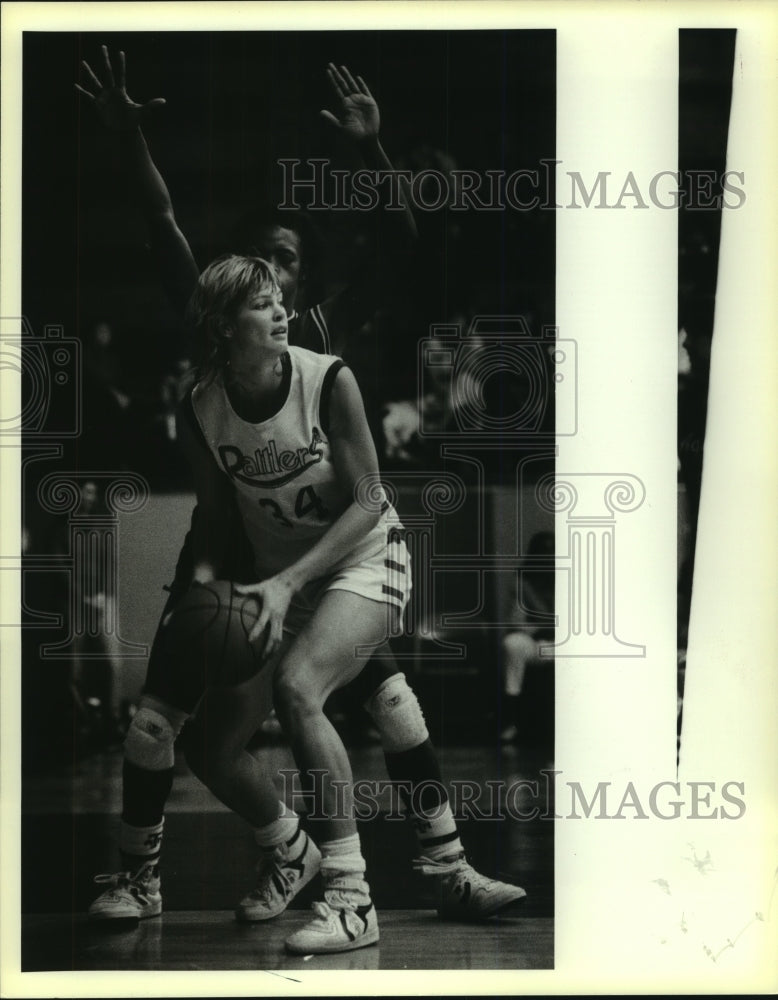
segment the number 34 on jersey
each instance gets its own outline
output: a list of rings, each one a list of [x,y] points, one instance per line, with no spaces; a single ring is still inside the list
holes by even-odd
[[[307,485],[299,489],[294,504],[294,516],[300,521],[311,515],[321,521],[327,521],[329,517],[329,512],[325,504],[312,485]],[[295,528],[294,522],[285,515],[280,505],[273,499],[265,497],[259,500],[259,505],[268,510],[275,520],[291,530]]]

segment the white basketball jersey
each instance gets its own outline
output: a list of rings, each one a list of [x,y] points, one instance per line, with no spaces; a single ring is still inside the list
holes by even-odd
[[[287,568],[309,550],[354,499],[337,481],[327,434],[326,399],[321,403],[342,363],[338,358],[289,346],[291,372],[288,395],[277,413],[256,425],[240,419],[231,406],[221,374],[197,383],[192,394],[192,408],[207,444],[219,466],[234,487],[237,502],[255,557],[255,567],[261,579]],[[386,545],[388,508],[377,524],[332,571],[369,557]]]

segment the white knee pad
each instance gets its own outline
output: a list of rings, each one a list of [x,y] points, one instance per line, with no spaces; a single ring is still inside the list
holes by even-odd
[[[174,744],[186,718],[186,714],[171,708],[166,715],[157,709],[166,710],[162,703],[155,702],[154,709],[142,702],[131,723],[124,744],[124,754],[126,759],[141,769],[153,771],[165,770],[174,766]]]
[[[534,638],[525,632],[516,631],[505,635],[503,642],[503,647],[507,657],[516,659],[524,663],[536,658],[538,654],[538,643]]]
[[[415,694],[408,685],[403,674],[399,673],[387,679],[368,701],[365,706],[381,735],[382,745],[385,752],[397,753],[415,748],[427,739],[429,735],[421,709]]]

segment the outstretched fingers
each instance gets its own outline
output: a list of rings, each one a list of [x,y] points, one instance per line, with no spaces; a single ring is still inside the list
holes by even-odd
[[[354,77],[345,65],[337,66],[330,62],[327,68],[327,75],[337,95],[343,100],[355,94],[361,94],[373,100],[373,96],[364,80],[361,76]]]
[[[102,44],[101,48],[103,59],[106,81],[111,88],[115,87],[115,83],[113,71],[107,46]]]
[[[89,65],[86,60],[82,60],[81,66],[86,73],[93,86],[99,91],[103,89],[103,84],[95,74]],[[84,93],[88,93],[87,91],[83,91]],[[88,96],[95,96],[91,94]]]
[[[126,63],[124,51],[118,51],[118,79],[117,81],[119,89],[126,90]]]
[[[329,63],[327,69],[327,75],[333,88],[340,99],[344,100],[348,95],[346,83],[337,68],[333,63]]]
[[[81,86],[76,82],[75,87],[76,89],[91,101],[95,101],[95,96],[90,92]]]
[[[367,85],[361,76],[357,76],[356,79],[360,90],[363,95],[373,99],[373,96],[370,91]]]
[[[346,66],[341,66],[340,69],[342,75],[347,85],[350,95],[360,91],[357,84]]]

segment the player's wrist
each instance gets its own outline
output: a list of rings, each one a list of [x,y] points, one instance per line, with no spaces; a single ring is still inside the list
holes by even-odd
[[[102,126],[106,131],[127,139],[130,141],[136,141],[136,137],[140,134],[141,130],[140,121],[134,117],[116,117],[109,119],[101,119]]]
[[[290,596],[298,592],[304,585],[307,581],[302,576],[294,567],[290,567],[282,572],[276,577],[277,582],[288,589]]]
[[[366,165],[372,166],[374,160],[377,160],[381,153],[382,149],[378,132],[374,133],[376,134],[364,136],[356,140],[356,145],[365,159],[371,161]]]

